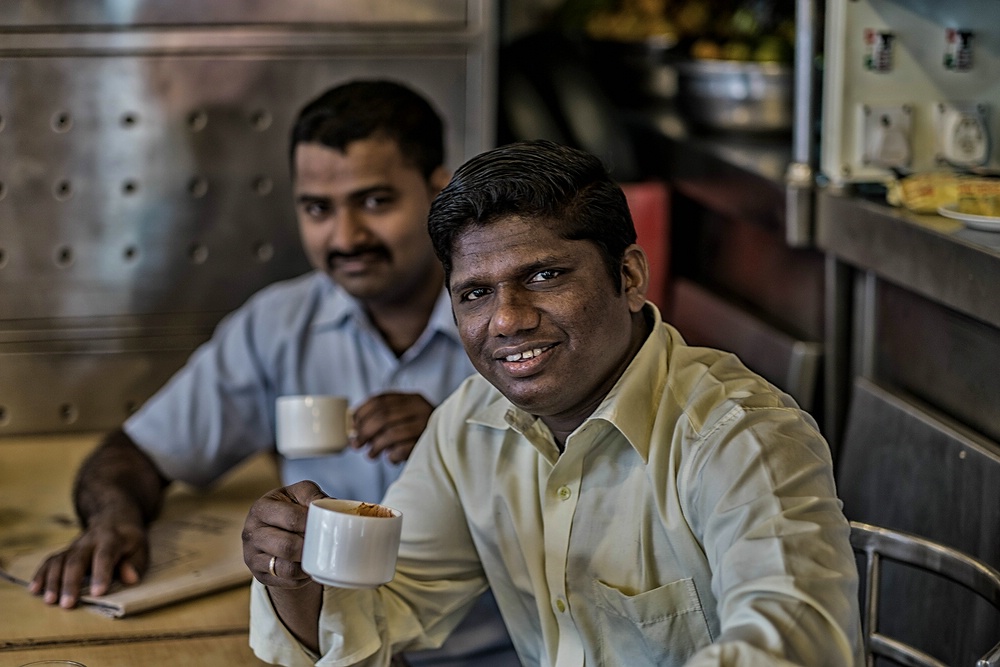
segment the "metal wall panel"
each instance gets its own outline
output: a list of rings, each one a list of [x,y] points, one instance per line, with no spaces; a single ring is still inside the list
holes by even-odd
[[[194,2],[41,2],[0,4],[0,434],[109,428],[148,397],[210,333],[219,319],[264,285],[308,270],[298,237],[288,178],[287,134],[300,105],[331,85],[354,78],[381,77],[402,81],[425,93],[445,118],[448,164],[452,167],[493,144],[495,24],[493,2],[265,2],[244,1],[217,8],[196,26]]]
[[[464,0],[424,0],[402,3],[398,0],[335,0],[228,0],[224,2],[207,2],[201,0],[61,0],[5,0],[0,6],[0,23],[18,28],[101,26],[180,26],[224,24],[237,25],[274,24],[340,25],[351,24],[364,30],[388,25],[418,27],[424,26],[461,25],[465,23],[469,8]]]
[[[1000,394],[1000,330],[973,318],[930,301],[885,281],[878,281],[875,295],[872,349],[873,376],[881,382],[902,388],[980,433],[1000,442],[1000,411],[997,407],[997,398]]]

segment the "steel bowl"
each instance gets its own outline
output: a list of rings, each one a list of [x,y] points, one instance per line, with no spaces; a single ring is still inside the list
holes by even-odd
[[[677,105],[684,117],[693,124],[707,129],[746,132],[786,132],[793,127],[793,66],[775,62],[753,62],[714,60],[693,60],[677,63]]]

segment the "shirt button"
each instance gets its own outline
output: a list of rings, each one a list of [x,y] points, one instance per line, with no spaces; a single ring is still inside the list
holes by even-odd
[[[560,499],[564,500],[568,500],[571,496],[571,492],[570,488],[566,486],[563,486],[558,489],[558,495]]]
[[[556,607],[559,612],[562,613],[566,611],[566,606],[565,602],[561,599],[556,600]]]

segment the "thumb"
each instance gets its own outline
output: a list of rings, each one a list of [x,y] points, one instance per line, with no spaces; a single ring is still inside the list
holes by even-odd
[[[300,505],[308,506],[312,501],[329,497],[328,495],[323,492],[315,482],[309,480],[305,480],[286,487],[286,492],[292,501]]]

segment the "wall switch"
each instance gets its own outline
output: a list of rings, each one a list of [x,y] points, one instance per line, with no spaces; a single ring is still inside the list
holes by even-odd
[[[961,167],[980,166],[986,163],[989,157],[990,141],[987,120],[987,108],[985,104],[969,103],[953,103],[944,102],[934,105],[934,117],[937,140],[938,161]]]
[[[864,31],[864,42],[865,46],[864,61],[864,68],[870,71],[882,73],[892,71],[894,62],[893,54],[895,38],[893,33],[869,28]]]
[[[947,70],[959,72],[967,72],[971,70],[973,64],[972,55],[972,45],[973,31],[966,29],[947,28],[946,33],[946,48],[943,62]]]
[[[912,122],[912,107],[906,104],[896,105],[865,105],[861,107],[860,139],[861,143],[861,161],[865,165],[887,168],[905,168],[910,165],[912,157],[912,138],[911,134]]]

